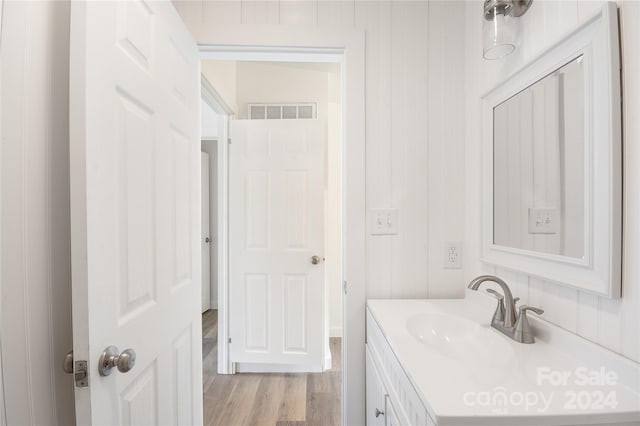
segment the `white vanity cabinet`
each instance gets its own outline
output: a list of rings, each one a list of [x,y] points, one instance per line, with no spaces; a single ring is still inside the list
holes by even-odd
[[[384,426],[387,424],[386,419],[386,405],[387,393],[377,368],[372,358],[369,347],[366,351],[366,424],[369,426]]]
[[[408,425],[417,426],[436,426],[435,422],[430,418],[424,405],[386,340],[380,328],[371,314],[367,309],[367,340],[366,363],[366,416],[367,426],[404,426]],[[377,411],[384,412],[376,417]]]

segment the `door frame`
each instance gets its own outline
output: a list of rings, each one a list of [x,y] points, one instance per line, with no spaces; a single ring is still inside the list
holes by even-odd
[[[201,99],[216,112],[218,119],[218,134],[216,140],[217,187],[216,194],[217,224],[216,232],[217,254],[217,286],[218,308],[218,324],[217,345],[218,349],[217,370],[219,374],[234,374],[235,370],[233,365],[230,361],[228,346],[229,332],[228,295],[228,169],[229,121],[234,112],[205,77],[201,73]]]
[[[7,413],[4,394],[5,384],[4,376],[2,366],[3,368],[3,354],[2,343],[0,339],[0,426],[5,426],[7,423]],[[2,37],[4,0],[0,0],[0,40]],[[4,194],[0,193],[0,223],[1,225],[2,199]],[[2,307],[0,303],[0,330],[3,330],[2,323]],[[0,279],[0,300],[2,300],[2,291],[3,285]],[[1,72],[2,68],[0,58],[0,94],[1,92]],[[0,248],[0,273],[1,271],[1,264],[2,254]],[[2,126],[0,126],[0,140],[2,140]],[[1,149],[0,152],[0,176],[2,175],[1,170]],[[0,188],[2,188],[1,181],[0,177]],[[0,117],[1,115],[1,107],[0,109]],[[0,242],[1,240],[1,233],[0,235]]]
[[[346,425],[353,424],[365,424],[365,370],[364,366],[365,352],[366,255],[365,160],[365,34],[363,30],[354,29],[293,27],[257,25],[232,25],[210,26],[202,25],[192,29],[192,33],[199,45],[201,60],[211,59],[304,62],[332,62],[341,64],[342,108],[342,191],[343,207],[342,216],[343,272],[343,326],[342,423]],[[225,209],[219,220],[219,248],[223,244],[228,250],[228,235],[225,228],[228,222],[228,169],[226,163],[228,159],[228,143],[219,143],[219,175],[224,174],[218,184]],[[219,316],[228,300],[228,258],[221,261],[219,253],[219,278],[224,274],[224,280],[219,279]],[[219,367],[222,358],[226,355],[226,371],[231,372],[228,360],[228,312],[226,305],[224,314],[227,319],[227,330],[219,330],[219,350],[225,347],[219,355]],[[227,121],[220,140],[225,141],[229,137]]]
[[[210,209],[211,193],[210,177],[211,171],[210,164],[210,157],[209,153],[201,150],[201,209],[202,214],[201,221],[202,225],[201,232],[201,238],[200,243],[202,248],[208,246],[209,252],[207,258],[208,270],[208,280],[206,283],[201,278],[201,295],[204,288],[208,287],[208,291],[207,310],[201,310],[202,313],[213,308],[212,297],[212,292],[213,288],[212,284],[211,267],[212,261],[211,248],[213,245],[211,242],[207,243],[204,238],[211,238],[212,233],[211,226],[211,207]],[[205,257],[203,257],[202,268],[202,277],[204,277],[205,263],[204,261]],[[204,224],[207,223],[208,232],[204,234]],[[205,223],[204,219],[204,211],[205,204],[207,213]],[[207,178],[204,180],[204,171],[207,171]],[[207,299],[202,296],[201,305]],[[205,194],[207,202],[203,202]],[[201,143],[206,140],[201,137]],[[206,186],[207,191],[202,190]],[[203,247],[203,243],[207,244]],[[204,161],[206,156],[206,162]]]

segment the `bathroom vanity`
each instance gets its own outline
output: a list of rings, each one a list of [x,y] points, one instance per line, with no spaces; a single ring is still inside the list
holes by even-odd
[[[468,292],[466,299],[450,300],[369,300],[367,306],[366,395],[366,425],[493,426],[609,425],[640,426],[640,369],[638,364],[532,316],[531,323],[536,335],[536,344],[517,343],[490,326],[494,302],[485,295]]]
[[[621,298],[621,249],[622,221],[620,69],[617,11],[616,3],[605,3],[599,11],[482,97],[482,239],[480,261],[603,298]],[[493,276],[480,276],[471,282],[464,300],[368,300],[366,314],[366,420],[368,425],[507,426],[640,426],[640,364],[599,346],[532,315],[528,322],[526,311],[542,314],[544,310],[524,305],[518,306],[505,281]],[[486,279],[499,284],[502,291],[487,290],[499,303],[478,290]]]

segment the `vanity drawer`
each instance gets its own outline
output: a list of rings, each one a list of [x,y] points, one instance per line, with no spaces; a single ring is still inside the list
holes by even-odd
[[[371,354],[379,368],[383,380],[391,398],[395,400],[394,405],[403,410],[409,420],[409,424],[416,426],[435,426],[435,422],[430,418],[425,407],[406,374],[396,357],[377,323],[367,308],[367,346],[370,348]]]

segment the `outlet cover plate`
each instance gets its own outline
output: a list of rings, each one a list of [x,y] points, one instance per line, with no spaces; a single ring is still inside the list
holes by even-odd
[[[443,255],[443,267],[446,269],[462,269],[462,242],[457,241],[455,242],[447,242],[443,243],[442,253]]]

